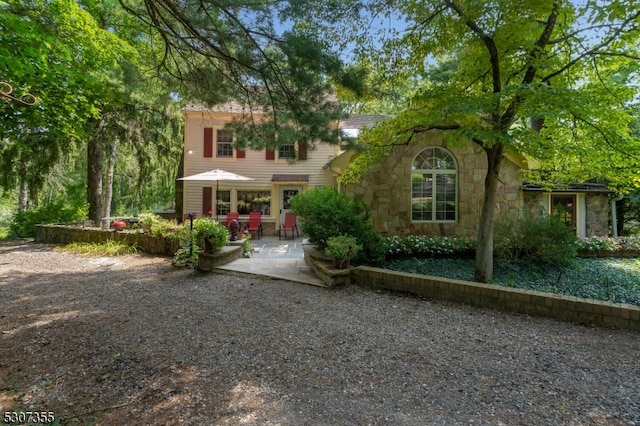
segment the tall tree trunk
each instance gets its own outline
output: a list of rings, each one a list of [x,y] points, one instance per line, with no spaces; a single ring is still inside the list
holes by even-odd
[[[474,280],[477,282],[487,283],[492,279],[493,271],[493,238],[495,219],[495,211],[499,174],[503,158],[504,145],[499,142],[494,145],[485,149],[488,161],[488,168],[484,186],[484,197],[481,214],[477,238],[477,247],[476,251]]]
[[[96,123],[98,128],[94,137],[89,138],[87,149],[87,200],[89,205],[89,209],[88,213],[89,219],[94,221],[97,227],[101,224],[102,214],[102,167],[103,141],[102,130],[100,124]]]
[[[23,180],[20,184],[20,189],[18,197],[18,208],[19,212],[24,212],[27,210],[28,206],[28,187],[27,182]]]
[[[110,145],[110,150],[108,158],[107,173],[106,178],[105,193],[103,209],[103,217],[107,217],[111,216],[111,207],[113,196],[113,185],[117,151],[117,139],[114,139]]]

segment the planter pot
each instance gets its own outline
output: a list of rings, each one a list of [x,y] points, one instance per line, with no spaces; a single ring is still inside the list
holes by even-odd
[[[125,229],[126,227],[126,223],[123,221],[118,220],[113,222],[112,227],[117,231],[121,231]]]

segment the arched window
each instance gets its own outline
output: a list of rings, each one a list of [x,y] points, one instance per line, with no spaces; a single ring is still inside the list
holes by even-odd
[[[456,221],[457,217],[457,168],[454,156],[448,151],[439,147],[429,147],[418,154],[412,164],[411,187],[411,207],[412,221]]]

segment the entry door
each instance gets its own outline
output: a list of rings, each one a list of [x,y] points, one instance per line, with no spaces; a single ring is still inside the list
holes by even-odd
[[[575,230],[577,221],[576,212],[577,214],[576,208],[577,206],[575,194],[561,194],[563,195],[551,194],[551,213],[559,218],[568,226]]]
[[[280,190],[280,224],[283,224],[284,222],[285,213],[290,212],[290,204],[289,202],[290,198],[302,191],[302,186],[288,186],[286,187],[281,187]]]

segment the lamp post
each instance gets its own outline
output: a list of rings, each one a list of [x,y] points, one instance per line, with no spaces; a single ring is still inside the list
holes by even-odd
[[[37,100],[35,96],[31,94],[27,93],[23,94],[18,97],[13,95],[13,87],[8,83],[0,80],[0,97],[9,101],[17,102],[22,105],[29,106],[34,105]]]

